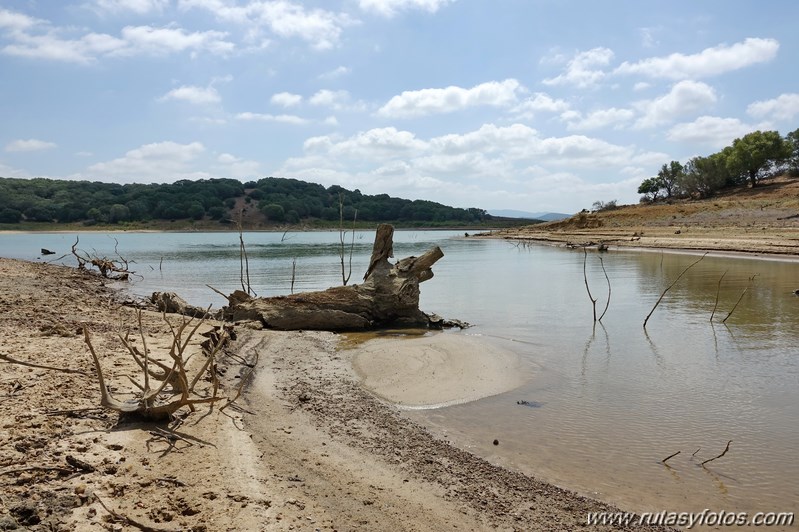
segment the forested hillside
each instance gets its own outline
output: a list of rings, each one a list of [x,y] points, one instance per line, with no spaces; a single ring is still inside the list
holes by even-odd
[[[244,183],[231,179],[186,180],[168,184],[116,184],[97,182],[56,180],[41,178],[28,179],[0,178],[0,224],[18,224],[22,222],[101,224],[135,224],[139,222],[174,221],[178,220],[213,221],[225,224],[235,220],[241,210],[248,212],[248,219],[264,224],[302,223],[320,220],[333,222],[342,219],[347,221],[412,223],[418,225],[460,225],[479,224],[492,218],[481,208],[456,208],[429,201],[394,198],[385,194],[366,195],[357,190],[351,191],[336,185],[326,188],[321,185],[293,179],[269,177]]]

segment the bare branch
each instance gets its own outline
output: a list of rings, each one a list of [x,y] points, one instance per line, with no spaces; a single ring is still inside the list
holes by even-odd
[[[643,327],[646,328],[647,322],[666,294],[680,279],[685,273],[695,265],[705,258],[708,253],[706,251],[699,259],[692,263],[683,270],[677,277],[661,294],[659,298],[655,304],[652,309],[646,317],[643,323]]]
[[[720,287],[723,279],[726,275],[728,271],[729,270],[725,270],[725,271],[719,279],[717,289],[715,301],[713,310],[711,314],[710,321],[712,322],[714,316],[717,309],[719,299]]]
[[[758,275],[755,274],[749,278],[749,283],[747,287],[743,291],[739,297],[735,304],[728,314],[722,321],[722,323],[726,323],[727,319],[731,316],[745,295],[751,287],[754,279]]]
[[[722,457],[729,451],[730,445],[733,441],[731,440],[729,441],[728,441],[725,448],[723,452],[717,456],[706,460],[701,463],[700,465],[704,467],[705,464],[715,460]]]
[[[62,368],[51,366],[38,364],[24,361],[13,358],[11,356],[4,354],[0,354],[0,360],[3,360],[9,363],[47,370],[59,371],[59,372],[75,374],[88,375],[85,371],[66,368]]]
[[[660,461],[664,464],[666,464],[667,461],[675,456],[679,455],[681,452],[682,451],[678,451],[670,455],[662,460]]]
[[[593,321],[595,322],[597,321],[596,308],[596,300],[591,294],[587,278],[586,266],[587,260],[587,254],[586,247],[583,247],[584,255],[584,260],[583,269],[585,286],[587,291],[588,296],[592,304],[593,312]]]
[[[601,255],[599,255],[599,258],[601,266],[607,282],[608,288],[608,295],[605,308],[598,319],[599,322],[601,322],[608,309],[611,297],[611,284],[605,268],[603,260]]]

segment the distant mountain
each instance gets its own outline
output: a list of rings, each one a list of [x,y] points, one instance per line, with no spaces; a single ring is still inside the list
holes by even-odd
[[[569,218],[571,214],[544,212],[533,213],[525,211],[506,209],[488,210],[492,216],[527,219],[531,219],[547,221],[561,220],[562,219]]]

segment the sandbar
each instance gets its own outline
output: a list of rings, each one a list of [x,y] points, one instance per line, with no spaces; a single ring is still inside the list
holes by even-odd
[[[523,363],[517,354],[492,344],[482,338],[462,333],[437,333],[420,337],[405,337],[379,338],[367,341],[354,349],[352,353],[352,363],[364,387],[380,397],[406,408],[433,408],[471,401],[509,391],[525,383],[531,376],[531,370],[525,370]]]

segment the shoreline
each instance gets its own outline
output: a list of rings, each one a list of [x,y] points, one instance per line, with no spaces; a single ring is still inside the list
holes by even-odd
[[[632,227],[624,229],[609,229],[605,228],[574,230],[551,230],[530,225],[525,231],[505,230],[474,235],[474,238],[500,239],[561,247],[596,247],[602,243],[612,250],[624,250],[648,252],[659,251],[688,254],[712,253],[716,256],[723,256],[769,260],[799,261],[799,230],[791,228],[772,229],[766,234],[754,234],[735,228],[700,229],[691,227],[676,232],[674,228]]]
[[[615,507],[489,463],[438,438],[359,384],[349,353],[340,349],[340,337],[332,333],[259,331],[237,326],[239,336],[220,365],[222,392],[231,398],[251,365],[256,365],[255,379],[235,404],[225,411],[199,406],[174,430],[178,437],[170,441],[158,435],[165,425],[149,423],[119,424],[116,415],[98,408],[99,392],[90,357],[77,330],[88,325],[115,393],[131,388],[125,377],[138,372],[116,336],[120,322],[129,323],[134,311],[118,301],[127,294],[110,289],[102,278],[68,267],[0,258],[0,298],[9,311],[0,315],[0,330],[9,340],[2,353],[41,364],[79,369],[85,374],[67,374],[5,363],[1,384],[10,391],[0,416],[0,479],[4,487],[0,520],[72,530],[105,530],[111,516],[94,496],[119,515],[162,530],[197,529],[228,530],[233,522],[238,530],[346,529],[381,530],[531,530],[574,529],[583,526],[588,512],[619,511]],[[171,333],[158,312],[143,312],[149,346],[168,346]],[[69,453],[93,467],[70,475],[58,472]],[[658,526],[639,530],[668,530]]]

